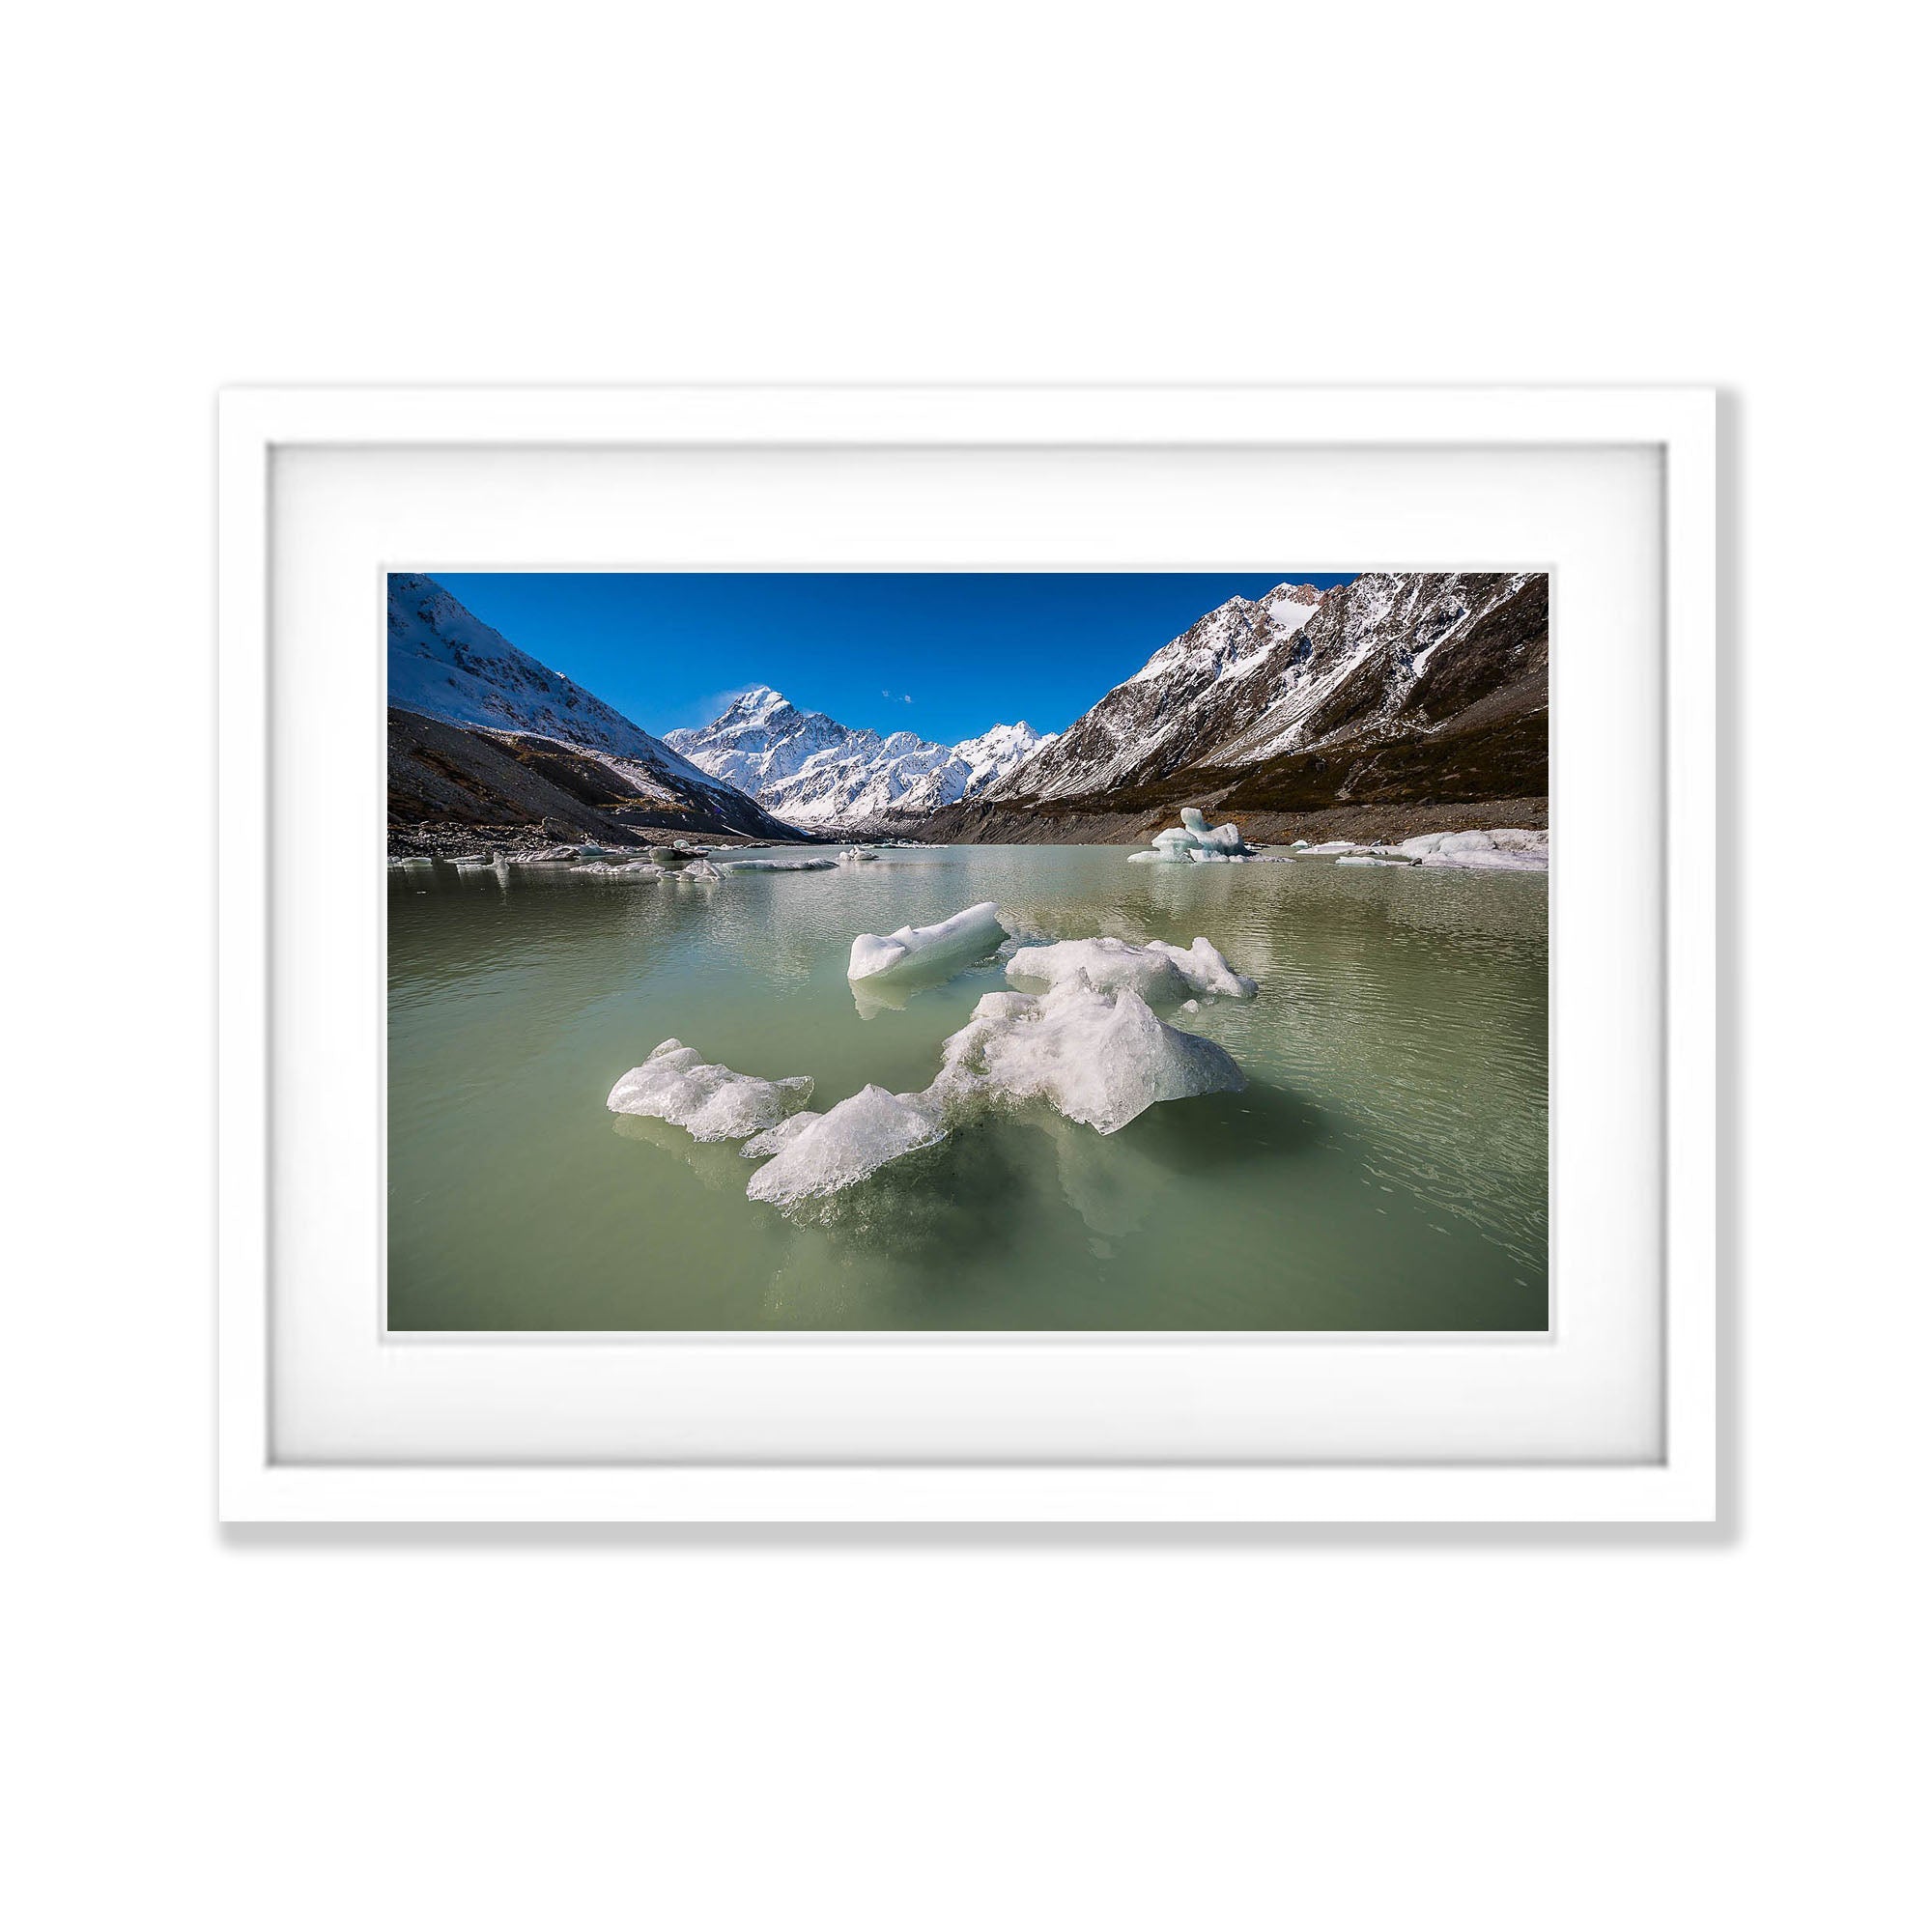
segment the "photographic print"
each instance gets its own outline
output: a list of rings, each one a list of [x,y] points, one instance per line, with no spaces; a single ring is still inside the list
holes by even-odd
[[[393,572],[387,579],[387,1324],[391,1331],[1540,1331],[1548,1327],[1548,578],[1540,572],[1321,572],[1289,564],[1273,571],[1018,573]]]

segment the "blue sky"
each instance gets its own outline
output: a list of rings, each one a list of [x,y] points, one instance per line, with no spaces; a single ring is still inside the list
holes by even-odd
[[[822,711],[849,726],[910,730],[951,744],[1021,718],[1041,730],[1061,730],[1171,639],[1231,595],[1256,596],[1285,580],[1330,587],[1348,577],[1285,567],[1267,573],[899,574],[438,573],[449,592],[506,639],[653,732],[710,722],[735,694],[755,683],[774,686],[803,709]]]

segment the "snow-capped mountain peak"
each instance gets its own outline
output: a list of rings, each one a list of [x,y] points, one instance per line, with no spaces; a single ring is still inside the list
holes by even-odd
[[[781,693],[767,686],[755,685],[735,696],[718,722],[722,724],[726,720],[743,724],[767,723],[781,714],[792,710],[789,700]]]
[[[751,793],[781,819],[810,829],[853,828],[909,820],[975,795],[1017,767],[1051,738],[1024,724],[1001,724],[955,747],[935,743],[905,729],[883,735],[867,727],[850,728],[821,713],[802,711],[770,687],[759,685],[737,696],[712,724],[668,733],[668,743],[702,769]]]
[[[1012,771],[1040,749],[1054,741],[1058,734],[1038,732],[1023,720],[1011,724],[997,724],[979,737],[961,742],[952,748],[954,755],[968,766],[970,775],[963,796],[969,798]]]

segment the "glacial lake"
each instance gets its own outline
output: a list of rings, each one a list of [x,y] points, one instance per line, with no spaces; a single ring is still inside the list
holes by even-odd
[[[790,874],[737,873],[708,886],[535,867],[410,867],[389,873],[388,1321],[392,1330],[1541,1330],[1548,1321],[1548,878],[1540,874],[1294,865],[1134,866],[1120,846],[891,849],[870,865]],[[611,1085],[669,1036],[744,1073],[813,1076],[820,1112],[870,1082],[895,1092],[925,1087],[980,995],[1008,983],[992,961],[893,1007],[857,999],[844,974],[853,935],[929,923],[989,898],[1012,931],[1034,938],[1209,939],[1263,988],[1255,1002],[1219,1001],[1167,1018],[1224,1044],[1248,1075],[1247,1091],[1160,1103],[1109,1137],[1048,1113],[974,1124],[860,1182],[823,1222],[798,1222],[744,1194],[755,1162],[661,1122],[607,1112]]]

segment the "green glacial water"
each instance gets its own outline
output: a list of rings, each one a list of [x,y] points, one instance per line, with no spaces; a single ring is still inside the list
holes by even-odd
[[[797,874],[731,874],[712,887],[525,868],[396,870],[389,881],[388,1321],[394,1330],[662,1329],[1539,1329],[1548,1314],[1548,879],[1537,874],[1288,865],[1133,867],[1122,847],[978,847],[889,851],[874,865]],[[997,900],[1009,929],[1039,938],[1210,939],[1263,992],[1169,1018],[1223,1043],[1249,1076],[1248,1091],[1162,1103],[1106,1138],[1048,1112],[968,1126],[849,1189],[826,1222],[799,1224],[744,1195],[755,1163],[660,1122],[607,1112],[611,1085],[669,1035],[743,1073],[814,1076],[820,1112],[866,1085],[923,1089],[939,1067],[939,1044],[1005,977],[991,962],[893,1007],[858,1003],[844,974],[852,936],[932,923],[984,898]]]

